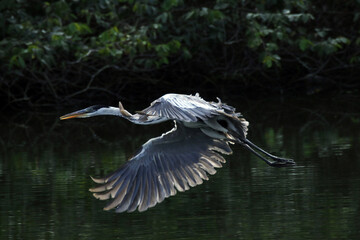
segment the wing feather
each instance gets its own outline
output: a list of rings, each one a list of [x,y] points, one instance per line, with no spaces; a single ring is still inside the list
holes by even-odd
[[[197,95],[169,94],[167,94],[151,103],[149,107],[141,111],[143,113],[148,115],[164,117],[169,119],[181,121],[186,122],[195,122],[199,119],[206,120],[214,116],[219,115],[218,108],[216,105],[207,102]]]
[[[144,177],[143,179],[142,174],[147,174],[146,173],[143,168],[140,168],[138,173],[140,177],[138,177],[136,182],[136,186],[130,200],[130,204],[128,210],[126,211],[131,212],[135,211],[141,200],[143,191],[142,190],[142,186],[144,182]],[[143,173],[142,172],[143,170]]]
[[[105,210],[115,209],[116,212],[122,212],[126,211],[131,212],[137,210],[144,211],[162,201],[169,196],[175,195],[177,191],[185,191],[192,187],[203,183],[203,180],[208,180],[207,174],[216,174],[215,168],[220,168],[225,161],[223,157],[214,151],[227,154],[231,154],[231,149],[225,141],[210,138],[204,134],[198,129],[190,129],[180,125],[169,132],[160,137],[151,139],[146,143],[142,147],[138,154],[137,154],[115,172],[102,179],[95,179],[97,183],[103,184],[89,190],[94,192],[95,197],[101,200],[111,199]]]

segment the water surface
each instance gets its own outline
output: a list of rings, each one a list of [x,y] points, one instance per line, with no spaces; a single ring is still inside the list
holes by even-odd
[[[239,146],[233,146],[234,154],[226,157],[227,163],[213,176],[203,184],[170,198],[143,213],[139,212],[118,214],[101,210],[107,203],[94,199],[88,189],[94,186],[89,176],[100,177],[119,167],[148,139],[159,135],[173,126],[169,122],[154,127],[137,126],[114,117],[102,117],[62,121],[57,120],[60,115],[77,109],[48,114],[40,113],[5,114],[1,117],[0,158],[0,209],[1,239],[360,239],[360,128],[359,99],[352,97],[311,97],[304,99],[251,101],[226,99],[228,103],[237,107],[250,122],[249,139],[273,153],[295,159],[298,166],[290,168],[271,168]],[[129,110],[138,110],[133,106],[129,106]]]

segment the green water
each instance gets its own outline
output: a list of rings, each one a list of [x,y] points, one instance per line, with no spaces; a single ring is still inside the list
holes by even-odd
[[[298,166],[290,168],[271,168],[239,146],[233,146],[234,154],[226,157],[227,163],[217,173],[201,185],[172,197],[143,213],[139,212],[118,214],[101,210],[106,203],[92,197],[88,189],[94,186],[89,176],[100,177],[116,169],[130,157],[142,143],[170,129],[173,124],[167,123],[156,126],[137,126],[114,117],[102,117],[62,121],[58,120],[59,115],[78,109],[71,109],[52,114],[36,113],[8,113],[1,116],[0,159],[0,239],[7,239],[360,239],[360,100],[353,97],[311,97],[304,99],[248,101],[227,99],[228,103],[237,107],[250,122],[249,139],[270,152],[295,159]],[[138,110],[130,106],[129,111]]]

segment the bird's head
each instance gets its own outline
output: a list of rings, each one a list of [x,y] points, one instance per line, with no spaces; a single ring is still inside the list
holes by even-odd
[[[103,105],[94,105],[81,110],[76,111],[62,116],[61,115],[60,120],[64,120],[74,118],[86,118],[101,115],[115,115],[114,112],[115,111],[117,110],[119,113],[119,109],[117,108],[115,109],[112,107],[107,106]]]

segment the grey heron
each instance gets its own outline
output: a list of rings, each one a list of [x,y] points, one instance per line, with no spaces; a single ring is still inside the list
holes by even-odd
[[[101,200],[113,199],[103,210],[115,209],[116,212],[131,212],[137,209],[141,212],[161,202],[166,198],[180,192],[187,190],[191,187],[202,184],[204,180],[208,180],[208,174],[215,174],[215,168],[220,168],[225,161],[221,154],[232,154],[229,144],[239,143],[270,166],[277,167],[291,166],[295,164],[294,160],[274,156],[257,146],[247,139],[248,122],[235,108],[224,103],[217,97],[218,102],[207,102],[198,95],[167,94],[152,102],[150,106],[133,114],[124,109],[123,105],[119,101],[119,107],[115,107],[95,105],[60,117],[61,120],[76,118],[84,118],[102,115],[115,115],[126,119],[136,124],[146,125],[155,124],[170,120],[174,121],[174,128],[158,137],[150,139],[140,148],[138,152],[116,171],[103,178],[92,178],[99,186],[89,189],[95,197]]]

